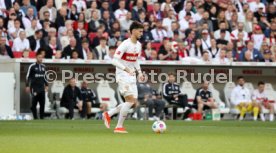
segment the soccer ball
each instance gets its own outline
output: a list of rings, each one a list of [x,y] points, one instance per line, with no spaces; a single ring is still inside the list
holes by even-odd
[[[166,130],[166,124],[162,121],[155,121],[152,126],[152,130],[156,133],[164,133]]]

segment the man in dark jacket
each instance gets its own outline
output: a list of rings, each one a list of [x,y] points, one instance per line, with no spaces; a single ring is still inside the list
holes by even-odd
[[[76,82],[75,78],[71,78],[69,81],[69,83],[64,89],[61,101],[61,107],[65,107],[69,110],[69,114],[66,114],[65,118],[73,119],[74,115],[74,108],[78,109],[81,113],[82,109],[83,101],[82,103],[81,89],[76,86]]]
[[[32,103],[31,110],[33,114],[34,119],[38,119],[37,114],[37,110],[36,108],[38,102],[40,106],[40,119],[43,119],[44,117],[45,97],[45,91],[49,90],[48,89],[48,84],[46,78],[45,80],[45,76],[46,68],[44,64],[42,64],[43,57],[42,52],[38,51],[36,55],[36,63],[34,63],[29,66],[26,78],[26,91],[27,93],[31,93],[32,97]]]
[[[39,48],[43,48],[45,45],[44,39],[42,39],[43,34],[42,30],[37,30],[36,32],[35,30],[35,35],[28,37],[29,43],[30,43],[30,47],[32,51],[38,51]]]

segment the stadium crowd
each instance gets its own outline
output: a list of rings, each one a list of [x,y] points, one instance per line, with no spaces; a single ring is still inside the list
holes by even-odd
[[[250,61],[271,62],[275,61],[276,51],[276,0],[0,0],[0,32],[1,36],[0,47],[0,58],[35,58],[35,52],[41,50],[45,52],[45,58],[53,58],[58,59],[63,58],[92,60],[96,59],[103,60],[107,60],[112,59],[117,46],[125,39],[129,36],[128,30],[130,25],[133,21],[140,21],[144,26],[144,34],[141,40],[143,43],[143,52],[141,60],[189,60],[212,61],[226,62],[231,61]]]

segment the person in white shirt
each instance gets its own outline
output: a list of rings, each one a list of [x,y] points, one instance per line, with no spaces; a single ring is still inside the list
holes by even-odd
[[[182,18],[179,18],[179,22],[178,22],[180,26],[180,31],[184,34],[187,28],[188,30],[189,26],[189,22],[192,18],[191,13],[189,12],[187,12],[185,17],[181,19]]]
[[[172,31],[171,30],[171,26],[172,22],[177,21],[176,16],[175,18],[174,11],[172,10],[170,10],[168,16],[168,17],[163,19],[162,25],[166,30],[168,32]]]
[[[265,90],[265,83],[263,81],[259,81],[261,82],[258,82],[258,89],[255,89],[253,92],[252,98],[254,103],[259,106],[260,109],[261,107],[260,117],[262,121],[265,121],[265,117],[263,111],[264,109],[268,109],[270,114],[269,117],[269,119],[271,122],[274,121],[274,103],[270,103],[268,99],[267,94]]]
[[[130,26],[133,22],[132,18],[131,20],[132,16],[131,12],[128,12],[126,16],[126,19],[124,19],[120,20],[121,31],[126,32],[128,31]]]
[[[26,36],[28,37],[31,36],[35,34],[35,31],[39,30],[38,26],[37,28],[37,20],[35,19],[31,21],[31,25],[28,29],[27,27],[25,31],[26,32]]]
[[[73,3],[71,3],[77,6],[77,12],[79,13],[83,11],[81,10],[86,10],[87,6],[86,7],[86,2],[83,0],[73,0]]]
[[[171,3],[171,0],[164,0],[166,1],[162,3],[161,6],[161,11],[165,11],[165,7],[167,6],[175,12],[175,10]]]
[[[227,59],[226,56],[226,50],[225,49],[221,49],[219,55],[215,60],[216,62],[223,63],[228,63],[229,61],[228,57]]]
[[[25,28],[26,29],[31,27],[31,21],[35,19],[36,19],[34,13],[34,9],[31,7],[30,6],[27,10],[27,12],[26,16],[22,18],[22,21]],[[40,22],[37,22],[37,28],[40,29],[42,28],[42,24],[41,26]]]
[[[238,39],[238,35],[239,33],[243,33],[243,41],[247,41],[249,38],[248,39],[248,34],[245,30],[244,32],[244,24],[241,22],[238,23],[238,28],[237,29],[232,31],[231,34],[231,40],[237,40]]]
[[[52,5],[54,5],[54,1],[52,0],[47,0],[47,1],[46,5],[42,7],[39,11],[39,18],[40,20],[44,20],[45,19],[44,14],[45,11],[48,11],[50,16],[49,19],[51,22],[55,22],[57,15],[57,9]]]
[[[25,50],[30,50],[30,46],[29,41],[26,37],[26,35],[25,31],[20,31],[19,36],[19,37],[15,39],[13,44],[12,51],[18,51],[16,52],[20,51],[18,52]]]
[[[125,8],[125,0],[120,0],[119,3],[119,9],[118,9],[114,12],[116,19],[120,21],[121,20],[125,20],[128,12]]]
[[[243,76],[239,76],[237,79],[237,81],[238,85],[234,88],[231,94],[231,100],[230,98],[232,105],[233,105],[240,111],[240,115],[239,120],[243,120],[246,112],[252,112],[253,110],[254,120],[257,120],[258,115],[259,111],[259,106],[253,103],[252,102],[252,96],[249,89],[245,87],[244,88],[245,80]]]
[[[161,24],[162,21],[158,21],[156,22],[156,26],[155,28],[151,30],[152,35],[154,40],[157,41],[162,42],[164,37],[167,37],[167,33],[162,26],[162,22]]]
[[[202,37],[201,42],[202,40],[202,46],[204,50],[209,50],[211,47],[211,41],[210,36],[208,30],[203,30],[201,33]]]
[[[230,32],[226,30],[226,25],[225,21],[221,21],[219,24],[219,29],[214,32],[214,35],[215,39],[220,39],[221,37],[221,30],[224,30],[225,32],[225,36],[224,40],[230,41]]]
[[[20,29],[21,23],[19,19],[15,19],[14,23],[14,27],[13,27],[9,29],[8,28],[8,32],[12,40],[17,38],[19,35],[20,31],[24,31],[21,27]]]
[[[113,60],[114,55],[116,50],[116,47],[115,46],[111,46],[110,48],[109,46],[109,51],[107,55],[104,56],[104,60]]]
[[[204,11],[204,7],[202,6],[200,6],[197,11],[197,13],[193,16],[192,16],[194,20],[199,21],[202,19]]]
[[[185,4],[184,5],[183,10],[180,11],[178,15],[179,20],[180,19],[183,19],[186,15],[186,13],[190,12],[192,17],[193,16],[195,15],[192,11],[192,9],[193,5],[191,1],[190,1]]]
[[[201,59],[202,62],[211,62],[209,52],[207,51],[203,51]]]
[[[249,4],[250,9],[252,12],[256,12],[259,8],[263,8],[263,12],[265,13],[266,12],[265,7],[265,5],[261,2],[259,1],[261,0],[256,0],[250,3]]]

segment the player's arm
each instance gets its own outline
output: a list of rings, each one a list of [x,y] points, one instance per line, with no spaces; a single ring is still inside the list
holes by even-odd
[[[118,45],[120,46],[116,49],[113,60],[112,61],[112,65],[113,65],[118,68],[123,70],[129,73],[133,73],[133,70],[131,70],[127,67],[123,65],[120,61],[120,60],[125,52],[126,52],[127,48],[127,47],[124,42],[120,45]]]

